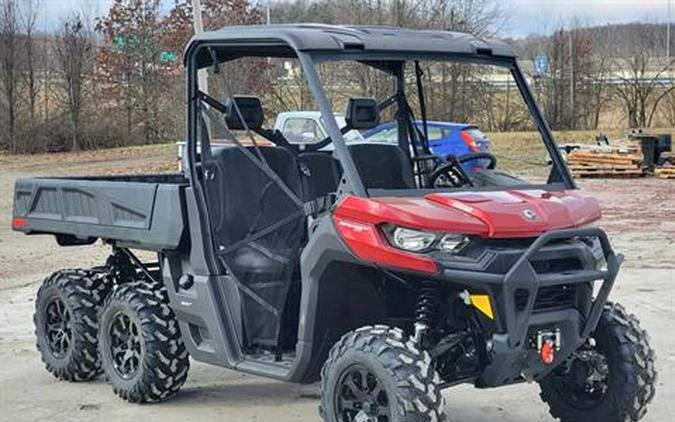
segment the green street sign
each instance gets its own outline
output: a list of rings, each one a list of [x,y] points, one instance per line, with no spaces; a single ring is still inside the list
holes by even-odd
[[[137,36],[135,35],[130,36],[132,37],[127,38],[123,36],[119,36],[115,38],[115,42],[116,47],[120,48],[131,47],[129,48],[134,48],[139,44],[139,40]]]
[[[177,55],[172,52],[164,51],[160,53],[159,60],[163,62],[175,62],[177,59]]]

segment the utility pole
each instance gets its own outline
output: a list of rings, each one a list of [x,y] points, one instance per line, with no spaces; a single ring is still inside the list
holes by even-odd
[[[569,84],[570,93],[569,91],[570,99],[570,115],[571,116],[570,125],[574,125],[575,121],[575,68],[575,59],[573,37],[572,28],[569,29],[568,36],[569,51],[570,65],[570,86]]]
[[[271,12],[270,1],[272,0],[268,0],[266,4],[266,24],[269,25],[271,24]]]
[[[193,24],[195,36],[203,32],[203,25],[201,4],[201,0],[192,0],[193,18]],[[208,77],[206,69],[200,69],[198,72],[198,82],[199,88],[203,93],[208,93]]]
[[[671,56],[671,20],[672,4],[672,0],[668,0],[667,29],[667,57],[670,58]]]

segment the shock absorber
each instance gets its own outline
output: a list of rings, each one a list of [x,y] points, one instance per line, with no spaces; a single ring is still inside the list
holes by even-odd
[[[413,341],[418,344],[420,344],[424,335],[432,326],[435,320],[438,303],[439,303],[440,289],[438,282],[430,280],[423,280],[421,283],[420,292],[418,298],[417,307],[415,313],[415,317]]]
[[[117,248],[113,248],[113,254],[109,256],[106,262],[106,267],[108,267],[110,276],[115,284],[122,284],[132,280],[135,278],[136,272],[133,265],[130,260],[129,256],[119,249]]]

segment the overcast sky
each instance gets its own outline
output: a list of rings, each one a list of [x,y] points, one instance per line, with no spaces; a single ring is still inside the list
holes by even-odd
[[[549,33],[561,20],[566,21],[578,18],[583,22],[592,25],[601,25],[607,23],[620,23],[640,21],[668,22],[668,0],[504,0],[504,4],[510,11],[510,18],[503,31],[505,36],[521,37],[531,33]],[[673,0],[673,11],[675,14],[675,0]]]
[[[644,20],[666,22],[668,13],[668,0],[499,0],[509,12],[509,19],[502,31],[502,36],[521,37],[531,33],[548,33],[556,26],[558,22],[578,18],[589,24],[617,23],[639,21]],[[70,13],[84,9],[88,16],[94,17],[105,13],[111,2],[110,0],[42,0],[42,13],[40,26],[46,30],[53,29]],[[162,0],[168,9],[173,4],[173,0]],[[673,5],[675,15],[675,0]]]

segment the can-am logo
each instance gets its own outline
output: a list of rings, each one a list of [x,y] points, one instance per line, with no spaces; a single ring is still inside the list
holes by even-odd
[[[526,219],[531,220],[535,220],[538,218],[537,214],[533,211],[529,209],[525,209],[522,213],[522,214]]]

